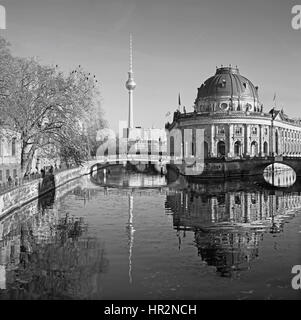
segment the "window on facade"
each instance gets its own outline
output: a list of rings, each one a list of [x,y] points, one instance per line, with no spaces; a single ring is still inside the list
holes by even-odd
[[[13,138],[12,141],[12,156],[15,156],[16,154],[16,138]]]
[[[240,141],[236,141],[234,145],[234,152],[235,156],[241,156],[242,150],[241,146],[241,142]]]
[[[221,105],[221,109],[224,110],[226,110],[228,108],[228,104],[226,103],[222,103]]]
[[[225,203],[225,195],[220,195],[216,197],[218,198],[217,199],[218,205],[224,205]]]
[[[264,154],[267,155],[268,153],[268,145],[266,141],[265,141],[263,145],[264,149]]]
[[[252,133],[253,135],[257,135],[257,127],[252,127]]]
[[[235,134],[238,135],[242,135],[242,127],[236,127],[235,130]]]
[[[268,135],[268,128],[265,128],[265,135]]]
[[[10,169],[6,170],[6,179],[7,181],[10,175],[10,170],[8,170]]]
[[[251,104],[247,103],[246,106],[246,111],[252,111],[253,108]]]
[[[17,176],[17,170],[15,168],[13,171],[13,177],[16,178]]]
[[[226,152],[226,147],[224,141],[219,141],[217,145],[217,151],[219,156],[225,156]]]
[[[253,141],[251,144],[251,156],[253,157],[258,155],[258,145],[256,141]]]
[[[2,181],[3,180],[2,171],[1,169],[0,171],[0,181]]]
[[[241,200],[240,196],[236,195],[235,198],[235,204],[237,205],[241,205]]]
[[[225,130],[224,127],[218,127],[218,134],[225,134]]]

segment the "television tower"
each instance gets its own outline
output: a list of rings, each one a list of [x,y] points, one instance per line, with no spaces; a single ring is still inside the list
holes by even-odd
[[[126,83],[126,88],[128,89],[129,93],[129,105],[128,124],[128,128],[134,128],[133,105],[133,90],[135,89],[136,85],[136,84],[133,77],[133,67],[132,62],[133,62],[132,43],[132,34],[130,34],[130,57],[129,66],[128,79]]]

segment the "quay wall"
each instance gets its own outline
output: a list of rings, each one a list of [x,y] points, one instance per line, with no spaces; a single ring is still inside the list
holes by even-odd
[[[12,190],[0,195],[0,218],[11,212],[13,210],[18,208],[56,188],[66,183],[78,178],[82,176],[90,173],[91,168],[91,164],[88,162],[81,167],[74,168],[56,173],[53,175],[47,175],[43,178],[41,178],[26,182]]]
[[[297,177],[301,177],[301,160],[296,158],[287,158],[279,159],[275,158],[274,162],[271,158],[264,159],[258,158],[254,158],[246,160],[234,160],[230,161],[218,160],[207,160],[204,166],[204,170],[194,176],[192,174],[191,177],[198,179],[205,179],[214,178],[223,179],[239,177],[247,177],[262,176],[265,168],[273,163],[279,163],[284,164],[292,168],[296,173]],[[176,176],[180,174],[186,176],[190,176],[190,173],[187,174],[185,165],[179,164],[172,164],[168,165],[167,164],[168,172],[167,176],[174,180]]]

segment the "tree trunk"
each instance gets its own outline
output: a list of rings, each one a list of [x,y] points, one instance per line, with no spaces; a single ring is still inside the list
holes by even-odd
[[[29,152],[26,153],[26,147],[28,146],[27,143],[23,143],[22,145],[21,156],[21,173],[24,177],[26,173],[27,174],[30,174],[32,162],[33,160],[34,154],[36,150],[36,149],[33,145],[30,149]]]

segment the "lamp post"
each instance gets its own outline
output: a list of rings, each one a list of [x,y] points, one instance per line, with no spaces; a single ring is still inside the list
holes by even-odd
[[[274,154],[275,156],[274,149],[274,106],[273,109],[271,111],[272,118],[271,121],[271,138],[272,154],[272,183],[273,187],[274,185],[275,180],[274,182],[275,177],[274,172],[274,161],[275,163]]]

